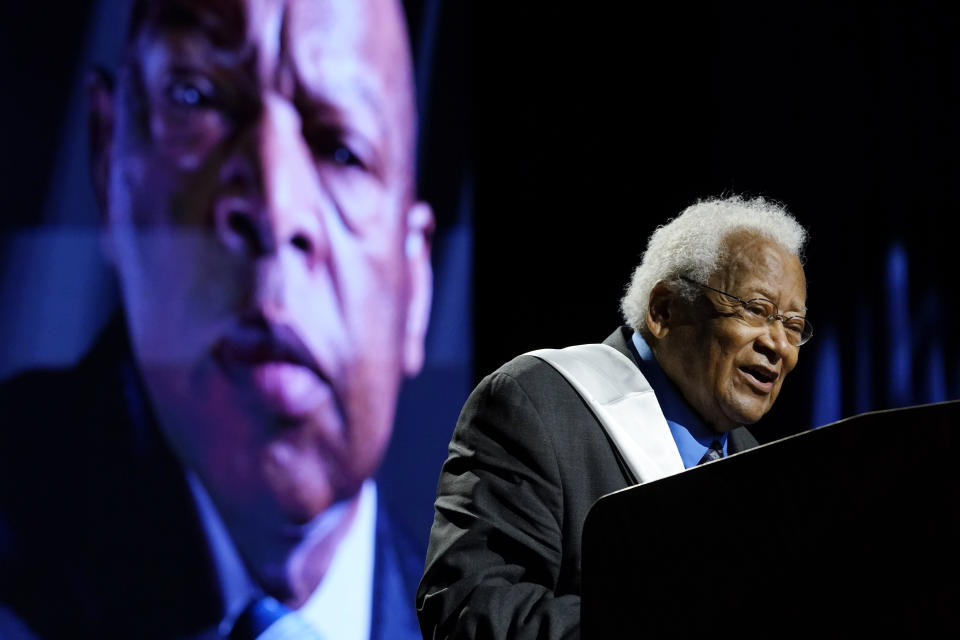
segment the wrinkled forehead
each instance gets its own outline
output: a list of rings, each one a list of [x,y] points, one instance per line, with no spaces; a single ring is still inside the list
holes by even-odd
[[[128,55],[140,58],[144,53],[137,43],[173,32],[197,34],[209,48],[207,53],[221,61],[249,65],[261,82],[267,83],[291,72],[307,93],[323,97],[353,92],[396,119],[396,126],[414,127],[413,83],[410,54],[402,8],[398,0],[137,0],[130,23]]]
[[[805,275],[800,259],[777,242],[764,236],[751,233],[735,232],[725,239],[724,253],[720,268],[715,275],[718,288],[729,287],[728,291],[747,297],[764,297],[774,301],[784,309],[805,313],[806,289]]]
[[[363,57],[386,74],[410,61],[402,9],[398,0],[136,0],[129,25],[128,41],[133,41],[143,33],[169,28],[197,28],[207,35],[215,46],[226,49],[255,45],[265,53],[274,52],[282,37],[288,44],[295,43],[328,52]]]

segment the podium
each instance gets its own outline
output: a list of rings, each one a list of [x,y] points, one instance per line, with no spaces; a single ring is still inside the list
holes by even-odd
[[[719,632],[737,637],[937,637],[958,626],[960,602],[960,400],[859,415],[661,479],[604,496],[593,505],[583,527],[581,591],[582,637],[587,639],[688,637]]]

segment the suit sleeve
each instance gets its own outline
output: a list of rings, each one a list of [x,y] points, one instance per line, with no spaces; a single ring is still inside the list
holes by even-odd
[[[557,593],[562,561],[563,502],[557,460],[550,430],[543,424],[535,403],[515,378],[500,371],[485,379],[469,398],[458,421],[440,477],[425,572],[417,594],[418,615],[424,638],[526,639],[579,639],[580,600],[579,593]]]

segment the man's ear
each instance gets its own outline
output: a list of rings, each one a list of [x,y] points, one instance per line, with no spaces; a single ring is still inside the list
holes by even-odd
[[[406,375],[415,376],[423,367],[425,335],[428,327],[432,297],[431,240],[435,223],[432,208],[424,202],[415,202],[406,214],[405,258],[409,274],[409,287],[403,351],[403,367]]]
[[[651,334],[658,339],[665,337],[671,328],[672,313],[675,294],[666,283],[660,281],[651,289],[646,317],[646,325]]]
[[[114,121],[114,78],[104,69],[97,67],[89,72],[86,81],[88,108],[88,128],[89,156],[94,191],[102,214],[105,218],[108,213],[108,189]]]

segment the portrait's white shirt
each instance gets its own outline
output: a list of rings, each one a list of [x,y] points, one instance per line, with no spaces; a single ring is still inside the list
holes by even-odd
[[[367,479],[360,490],[356,515],[340,543],[323,579],[305,603],[296,613],[325,640],[369,640],[372,611],[377,500],[377,488],[374,481]],[[258,591],[248,573],[209,495],[195,474],[188,472],[187,477],[210,548],[226,616],[221,633],[228,631],[231,623]],[[333,514],[322,514],[307,527],[323,528]]]
[[[367,479],[361,488],[358,510],[350,529],[341,542],[322,582],[299,611],[311,626],[319,631],[325,640],[369,640],[372,606],[377,489],[374,481]]]

